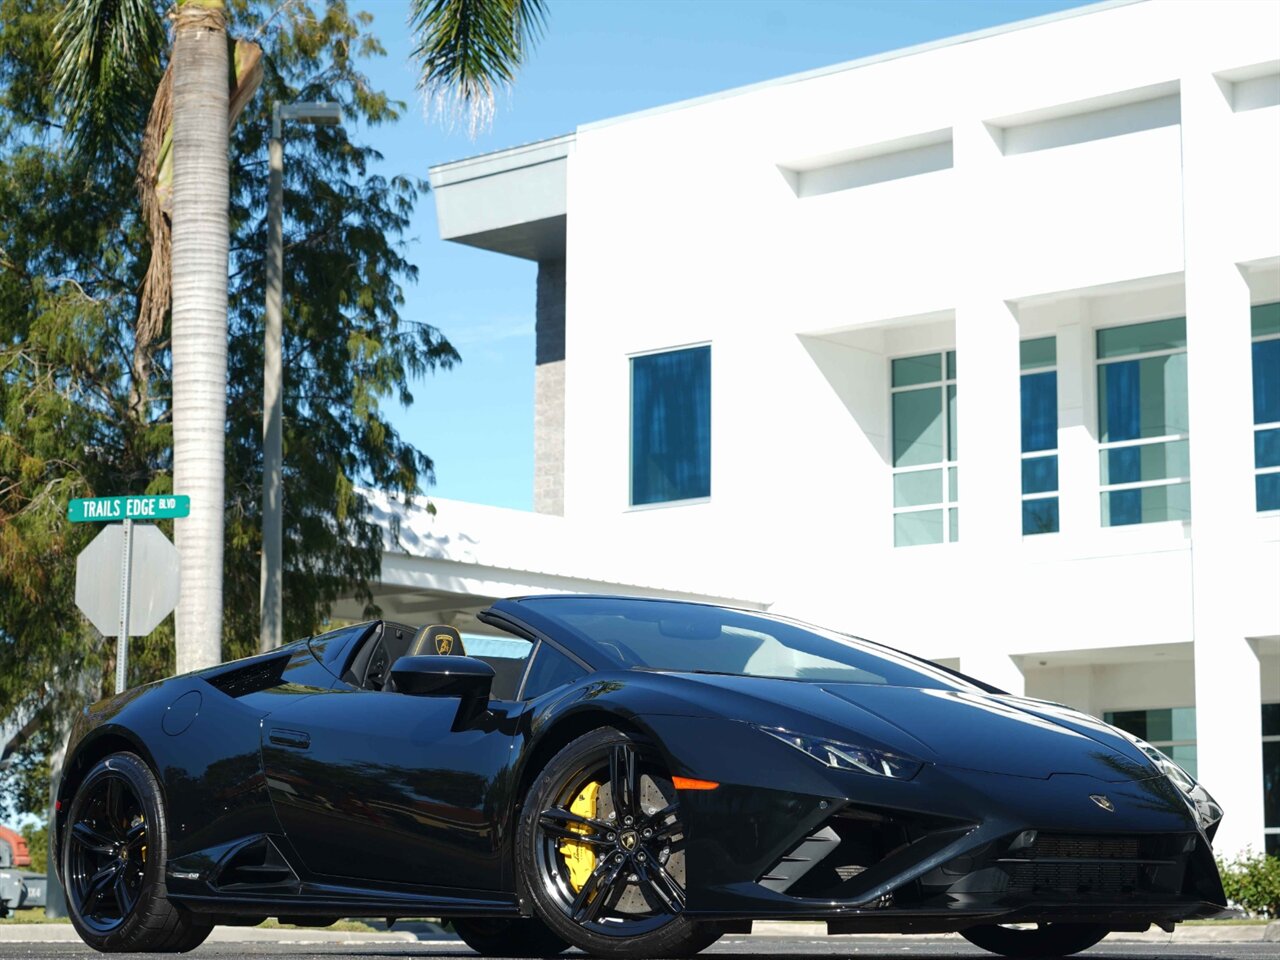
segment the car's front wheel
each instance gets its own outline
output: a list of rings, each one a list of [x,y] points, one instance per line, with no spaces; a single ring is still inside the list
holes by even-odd
[[[66,890],[68,911],[73,925],[84,942],[100,952],[186,952],[203,943],[213,926],[200,923],[167,899],[164,875],[166,856],[166,823],[159,785],[149,767],[134,753],[119,752],[102,759],[90,770],[72,797],[62,844],[61,877]]]
[[[517,867],[522,891],[529,897],[539,917],[558,936],[594,956],[626,960],[634,957],[689,957],[716,941],[722,932],[718,925],[695,921],[684,915],[686,897],[685,830],[677,794],[656,750],[643,740],[613,728],[600,728],[568,744],[547,764],[525,798],[517,836]]]
[[[1065,957],[1085,950],[1101,941],[1110,932],[1105,927],[1089,924],[1055,923],[1042,923],[1028,927],[995,925],[972,927],[962,931],[962,936],[978,947],[1017,960],[1025,958]]]

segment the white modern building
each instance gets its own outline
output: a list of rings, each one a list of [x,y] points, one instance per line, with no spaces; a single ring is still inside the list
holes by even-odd
[[[444,238],[538,263],[535,515],[436,500],[437,514],[403,514],[400,545],[386,557],[381,598],[391,614],[468,620],[490,597],[565,589],[702,597],[797,615],[927,655],[1014,692],[1065,702],[1116,722],[1164,748],[1201,778],[1227,809],[1218,849],[1280,848],[1280,4],[1271,0],[1118,0],[583,126],[568,136],[433,167],[431,177]]]

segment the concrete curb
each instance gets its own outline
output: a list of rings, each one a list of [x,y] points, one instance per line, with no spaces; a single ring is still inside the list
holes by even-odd
[[[1142,933],[1113,933],[1107,938],[1107,942],[1203,944],[1239,942],[1280,942],[1280,921],[1264,924],[1225,924],[1221,926],[1193,926],[1179,925],[1172,935],[1156,928]],[[818,922],[798,922],[758,921],[753,924],[752,936],[769,937],[826,937],[826,924]],[[840,936],[851,942],[860,940],[875,941],[903,941],[904,934],[852,934]],[[959,934],[918,935],[919,939],[940,940],[961,939]],[[730,935],[730,940],[743,935]]]
[[[365,944],[418,942],[418,937],[409,931],[365,932],[335,931],[322,928],[289,929],[223,926],[215,928],[207,942],[214,943],[288,943],[311,944]],[[30,924],[6,924],[0,924],[0,943],[81,943],[80,938],[69,923]]]

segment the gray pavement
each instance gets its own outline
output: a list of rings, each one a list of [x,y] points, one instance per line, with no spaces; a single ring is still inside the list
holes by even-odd
[[[905,957],[946,958],[972,958],[992,956],[956,939],[819,937],[811,938],[727,936],[702,955],[723,960],[769,956],[783,958],[830,957],[855,957],[859,960],[898,960]],[[452,941],[375,942],[365,940],[357,944],[334,944],[238,942],[208,943],[187,956],[194,958],[286,957],[292,960],[341,960],[345,958],[476,958],[463,944]],[[1253,960],[1277,960],[1280,949],[1276,942],[1174,943],[1105,942],[1078,956],[1093,960]],[[0,943],[0,960],[55,957],[67,960],[86,960],[102,956],[79,943],[60,942],[56,943]],[[120,959],[153,960],[155,955],[117,955]],[[583,956],[575,951],[566,957]]]

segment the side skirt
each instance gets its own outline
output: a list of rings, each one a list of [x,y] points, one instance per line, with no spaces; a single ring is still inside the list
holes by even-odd
[[[378,918],[424,916],[467,917],[516,917],[520,914],[514,896],[477,898],[454,896],[422,895],[353,889],[335,889],[303,883],[301,890],[295,895],[255,894],[246,891],[218,894],[182,894],[173,896],[174,901],[192,913],[219,917],[215,922],[229,922],[220,918],[247,917],[374,917]]]

